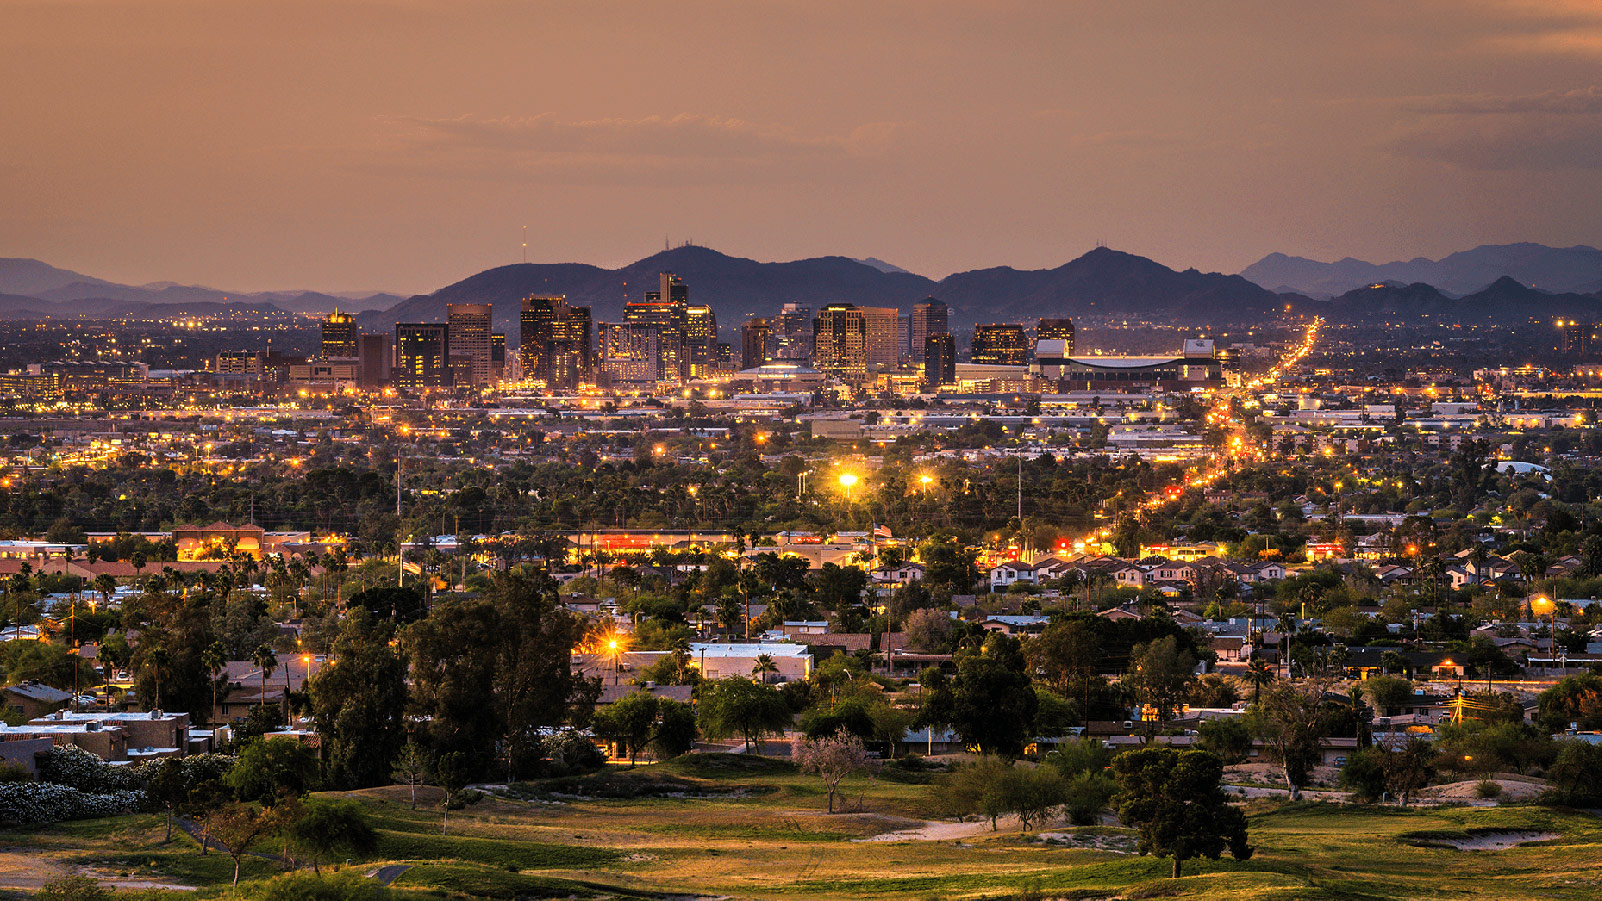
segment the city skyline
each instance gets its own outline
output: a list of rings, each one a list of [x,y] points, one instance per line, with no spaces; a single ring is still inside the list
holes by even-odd
[[[689,4],[666,8],[611,3],[574,10],[513,3],[478,4],[468,13],[433,3],[277,5],[267,12],[220,6],[192,15],[176,0],[130,6],[92,0],[71,4],[13,2],[0,5],[0,71],[15,88],[4,101],[8,120],[29,123],[0,146],[0,188],[11,201],[0,221],[0,250],[136,283],[166,279],[235,289],[430,290],[472,271],[521,260],[526,226],[529,259],[619,264],[667,241],[697,240],[752,259],[796,259],[850,249],[932,276],[992,265],[1053,266],[1101,242],[1183,267],[1233,272],[1272,251],[1325,259],[1403,260],[1491,242],[1596,243],[1596,112],[1602,101],[1602,10],[1570,0],[1206,8],[1171,3],[870,6]],[[531,55],[529,37],[563,35]]]

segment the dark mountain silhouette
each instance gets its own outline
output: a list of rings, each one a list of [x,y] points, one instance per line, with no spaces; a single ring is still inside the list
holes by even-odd
[[[291,313],[322,314],[338,309],[354,312],[388,307],[403,300],[401,296],[381,293],[363,296],[340,296],[311,291],[233,292],[166,282],[137,286],[120,284],[61,269],[33,259],[0,258],[0,297],[26,296],[32,302],[27,306],[0,302],[0,315],[9,318],[42,318],[46,316],[103,316],[126,315],[155,305],[161,308],[158,315],[235,309],[241,311],[263,309],[264,304]],[[31,309],[37,316],[26,315]]]
[[[686,246],[659,253],[615,271],[579,264],[515,264],[482,272],[428,295],[416,296],[390,309],[358,316],[365,329],[389,329],[398,321],[441,321],[448,303],[493,303],[496,328],[515,336],[521,298],[533,294],[565,294],[570,303],[590,306],[595,321],[618,321],[626,300],[639,300],[658,285],[658,273],[671,270],[687,282],[692,302],[712,305],[722,327],[734,327],[750,316],[775,316],[785,302],[800,302],[815,310],[832,301],[910,310],[912,304],[932,295],[949,303],[957,327],[992,321],[1030,322],[1045,316],[1103,316],[1172,318],[1200,323],[1258,321],[1281,307],[1278,296],[1238,276],[1173,270],[1145,258],[1101,247],[1055,270],[1020,270],[1004,267],[955,274],[939,282],[907,272],[889,272],[846,257],[826,257],[772,264],[728,256],[703,247]]]
[[[1449,294],[1461,295],[1475,292],[1504,276],[1544,291],[1559,293],[1592,293],[1602,288],[1602,250],[1583,245],[1559,249],[1532,242],[1501,245],[1485,245],[1436,260],[1424,258],[1380,264],[1349,258],[1329,263],[1274,252],[1242,271],[1241,275],[1260,285],[1278,291],[1295,291],[1314,296],[1332,296],[1385,281],[1430,284]]]
[[[1378,284],[1347,292],[1329,302],[1311,301],[1298,306],[1302,309],[1329,308],[1326,314],[1337,321],[1371,323],[1393,319],[1403,322],[1410,316],[1428,315],[1437,320],[1458,321],[1491,321],[1511,324],[1536,319],[1573,316],[1593,320],[1602,315],[1602,300],[1595,296],[1572,293],[1552,294],[1531,288],[1510,277],[1502,277],[1478,291],[1454,299],[1431,285],[1418,282],[1406,285]]]

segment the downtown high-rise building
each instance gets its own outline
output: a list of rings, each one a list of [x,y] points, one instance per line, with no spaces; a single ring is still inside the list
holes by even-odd
[[[682,375],[686,378],[706,378],[719,368],[718,333],[715,313],[709,305],[690,305],[685,308],[685,326],[683,346],[684,360]]]
[[[481,387],[491,384],[492,308],[491,304],[447,304],[448,350],[451,368],[466,377],[457,379],[457,384]]]
[[[938,390],[941,386],[955,383],[957,357],[955,337],[948,332],[926,336],[922,357],[924,390],[929,391]]]
[[[1036,336],[1037,341],[1054,340],[1060,340],[1064,342],[1063,349],[1063,356],[1071,356],[1074,352],[1075,329],[1072,320],[1068,318],[1041,318],[1038,324]]]
[[[752,369],[772,361],[773,330],[769,319],[763,318],[753,318],[745,322],[741,328],[741,346],[740,369]]]
[[[864,319],[865,345],[864,352],[868,371],[874,372],[898,368],[903,356],[899,325],[899,312],[896,308],[873,307],[857,307]]]
[[[945,303],[931,297],[924,301],[914,304],[909,323],[908,340],[907,346],[909,358],[916,360],[921,359],[928,336],[949,334],[949,308]]]
[[[992,323],[975,326],[970,357],[973,363],[995,365],[1024,366],[1029,364],[1029,347],[1023,326],[1016,324],[1002,324]]]
[[[659,273],[659,290],[646,293],[643,301],[629,301],[624,306],[624,321],[631,324],[656,326],[658,339],[656,377],[659,381],[678,381],[688,376],[689,362],[685,348],[688,313],[688,288],[680,278],[672,273]]]
[[[784,303],[779,316],[772,323],[772,339],[773,343],[772,360],[796,363],[807,363],[812,360],[814,353],[814,321],[811,308],[797,303]]]
[[[520,354],[523,379],[542,383],[550,390],[574,390],[593,381],[592,324],[589,307],[569,305],[564,296],[531,296],[523,300],[520,323]]]
[[[411,389],[424,389],[450,387],[452,374],[449,352],[449,325],[440,323],[397,323],[395,335],[395,358],[391,376],[396,387]]]
[[[342,361],[355,360],[359,355],[358,339],[359,335],[358,325],[354,316],[336,310],[324,318],[321,323],[321,355],[323,360],[328,361],[338,360]]]
[[[389,335],[380,334],[363,334],[359,336],[357,357],[358,369],[358,384],[364,389],[373,390],[381,388],[391,381],[393,358]]]
[[[651,391],[656,386],[660,356],[658,327],[651,324],[626,322],[622,323],[599,323],[598,328],[598,362],[597,383],[608,389]]]
[[[846,382],[859,384],[866,380],[868,372],[868,320],[854,304],[828,304],[819,312],[813,324],[813,366],[821,372]]]

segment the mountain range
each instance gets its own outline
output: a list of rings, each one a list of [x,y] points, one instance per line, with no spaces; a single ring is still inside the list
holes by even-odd
[[[1602,298],[1589,286],[1602,283],[1602,250],[1521,245],[1479,248],[1437,260],[1378,266],[1348,259],[1331,265],[1273,254],[1238,275],[1172,269],[1144,257],[1101,247],[1052,269],[1028,270],[1000,267],[960,272],[935,281],[874,258],[823,257],[769,264],[688,245],[666,250],[615,270],[579,263],[524,263],[491,268],[430,293],[404,298],[386,293],[352,297],[312,291],[240,293],[173,284],[123,285],[25,259],[0,259],[0,319],[76,316],[111,319],[131,315],[214,314],[231,311],[321,314],[337,308],[355,311],[364,330],[389,332],[398,321],[443,321],[448,303],[489,303],[495,305],[495,329],[517,335],[521,298],[535,294],[564,294],[572,304],[590,306],[594,321],[620,321],[624,304],[656,289],[660,272],[673,271],[687,283],[691,302],[712,305],[723,328],[731,329],[750,316],[774,316],[787,301],[816,309],[832,302],[907,308],[931,295],[949,304],[953,329],[964,330],[979,322],[1026,322],[1060,316],[1169,322],[1196,326],[1264,323],[1288,307],[1341,321],[1380,324],[1420,313],[1439,318],[1514,322],[1562,316],[1602,319]],[[1439,282],[1394,277],[1408,266],[1429,267]],[[1557,291],[1531,287],[1554,284],[1575,286]]]
[[[372,310],[357,316],[364,329],[384,329],[399,321],[431,321],[443,318],[447,303],[494,303],[496,328],[515,333],[520,299],[531,294],[565,294],[570,303],[589,306],[595,321],[619,321],[625,301],[642,299],[644,292],[656,289],[659,272],[672,271],[688,284],[691,303],[711,304],[723,326],[735,325],[751,316],[776,316],[785,302],[798,302],[815,310],[830,302],[906,308],[932,295],[949,304],[953,325],[970,326],[977,322],[1029,322],[1044,316],[1099,316],[1156,317],[1198,323],[1259,321],[1281,306],[1280,297],[1239,276],[1174,270],[1139,256],[1100,247],[1060,267],[1046,270],[1019,270],[1005,267],[958,273],[937,281],[874,261],[829,256],[784,263],[765,263],[729,256],[704,247],[685,246],[667,250],[613,271],[583,264],[513,264],[482,272],[430,294],[413,297],[387,310]]]
[[[219,313],[231,311],[325,314],[336,309],[355,310],[388,307],[402,300],[402,296],[381,293],[331,294],[313,291],[236,292],[165,282],[136,286],[115,283],[25,258],[0,258],[0,318],[15,319],[73,316],[112,318],[138,313],[149,316]]]
[[[1602,250],[1588,246],[1557,248],[1531,243],[1485,245],[1436,260],[1424,258],[1380,264],[1349,258],[1329,263],[1274,252],[1241,272],[1242,277],[1277,293],[1291,292],[1324,298],[1342,295],[1349,291],[1380,283],[1414,284],[1423,282],[1451,295],[1465,295],[1485,288],[1500,278],[1509,277],[1527,286],[1553,293],[1593,294],[1602,290]]]

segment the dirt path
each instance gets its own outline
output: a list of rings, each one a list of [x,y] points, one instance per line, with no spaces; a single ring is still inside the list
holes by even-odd
[[[990,821],[986,819],[969,822],[927,821],[923,826],[884,833],[857,840],[867,842],[934,841],[950,841],[974,837],[993,832]],[[1015,815],[1000,818],[998,825],[1000,831],[1011,831],[1021,828],[1021,823]]]
[[[82,875],[90,877],[105,886],[132,890],[155,889],[182,891],[197,891],[197,886],[116,876],[89,868],[70,867],[30,852],[8,849],[0,851],[0,891],[36,892],[49,880],[66,875]]]
[[[393,883],[395,879],[411,868],[411,865],[386,865],[366,874],[366,878],[375,879],[379,884],[387,886]]]

